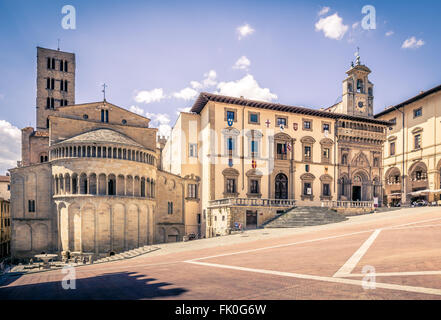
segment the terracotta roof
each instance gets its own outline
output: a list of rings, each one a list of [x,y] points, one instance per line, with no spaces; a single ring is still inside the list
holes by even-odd
[[[209,101],[212,101],[238,105],[259,108],[301,114],[321,117],[335,119],[342,119],[385,125],[390,125],[390,123],[386,121],[376,120],[376,119],[360,117],[337,113],[330,112],[309,108],[286,105],[275,103],[245,99],[202,92],[195,102],[190,111],[196,113],[200,113],[201,111]]]
[[[441,85],[439,85],[427,91],[421,93],[397,105],[393,106],[392,106],[381,112],[375,115],[374,117],[377,118],[394,111],[397,109],[404,107],[406,105],[410,104],[426,97],[427,96],[437,92],[441,90]]]
[[[10,176],[0,176],[0,182],[10,182]]]
[[[145,148],[144,147],[130,138],[120,133],[113,130],[107,129],[99,129],[83,133],[65,140],[56,144],[73,143],[110,143],[128,145],[141,148]]]

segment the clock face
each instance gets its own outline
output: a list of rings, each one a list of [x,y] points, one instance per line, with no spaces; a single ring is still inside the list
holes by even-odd
[[[358,102],[358,106],[361,110],[364,106],[364,103],[361,101]]]

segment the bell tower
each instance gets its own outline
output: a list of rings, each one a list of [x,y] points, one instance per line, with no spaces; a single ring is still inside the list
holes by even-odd
[[[372,71],[366,66],[361,64],[359,52],[357,52],[356,62],[351,64],[351,68],[345,73],[349,76],[343,81],[342,109],[342,113],[350,115],[371,118],[373,117],[373,84],[369,81],[368,76]]]

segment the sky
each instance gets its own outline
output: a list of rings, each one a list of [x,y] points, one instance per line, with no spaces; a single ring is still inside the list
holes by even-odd
[[[159,133],[166,136],[176,120],[179,111],[188,111],[201,91],[313,108],[329,107],[340,100],[343,80],[358,47],[362,62],[372,70],[370,81],[374,83],[374,111],[378,112],[388,106],[397,104],[441,83],[441,65],[439,60],[441,20],[441,1],[429,0],[414,1],[392,0],[370,1],[228,1],[145,1],[116,1],[0,0],[0,175],[13,166],[20,157],[21,128],[35,125],[36,73],[36,46],[56,49],[59,38],[61,50],[76,53],[76,104],[103,100],[102,83],[107,85],[106,95],[107,101],[152,119],[152,125],[159,128]],[[68,4],[75,10],[61,11]],[[368,5],[369,10],[361,11]]]

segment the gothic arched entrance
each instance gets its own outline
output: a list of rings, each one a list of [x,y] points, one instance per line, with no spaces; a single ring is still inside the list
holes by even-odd
[[[286,175],[282,173],[279,173],[275,178],[275,198],[278,199],[288,199],[288,179]]]

